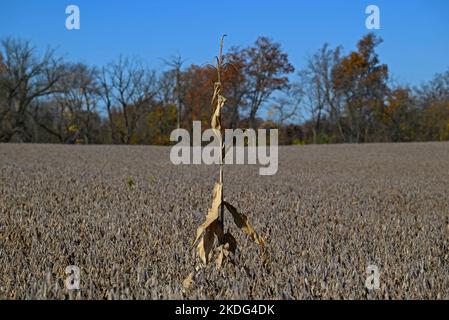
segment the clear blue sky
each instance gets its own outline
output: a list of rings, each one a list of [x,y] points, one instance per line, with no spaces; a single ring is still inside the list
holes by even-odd
[[[0,0],[0,37],[13,36],[32,40],[39,49],[43,49],[49,45],[58,48],[58,52],[71,61],[80,61],[94,65],[102,65],[116,58],[121,54],[141,57],[153,67],[158,68],[163,65],[162,59],[180,53],[190,63],[202,64],[211,61],[216,54],[219,36],[223,33],[229,34],[224,46],[249,45],[260,35],[266,35],[281,43],[296,67],[304,66],[305,58],[327,41],[333,46],[342,44],[346,52],[355,48],[356,41],[369,31],[365,29],[365,7],[370,4],[379,5],[381,15],[381,30],[375,31],[385,40],[378,50],[382,62],[389,64],[391,73],[400,83],[417,84],[430,79],[434,73],[449,69],[449,0],[381,0],[365,1],[359,0],[267,1],[261,0],[191,1],[112,0],[108,1],[82,0]],[[69,31],[65,29],[65,7],[71,4],[79,6],[81,13],[81,29]]]

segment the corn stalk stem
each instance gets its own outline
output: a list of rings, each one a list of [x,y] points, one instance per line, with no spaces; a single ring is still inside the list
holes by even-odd
[[[223,233],[225,232],[224,227],[224,188],[223,184],[224,156],[224,137],[223,133],[224,129],[220,131],[221,135],[220,140],[220,172],[219,181],[222,187],[221,199],[220,210],[220,222]],[[221,77],[222,57],[222,53],[224,38],[227,35],[224,35],[221,37],[219,54],[217,64],[217,81],[219,85],[219,96],[221,93]],[[221,111],[220,113],[220,125],[221,123]]]

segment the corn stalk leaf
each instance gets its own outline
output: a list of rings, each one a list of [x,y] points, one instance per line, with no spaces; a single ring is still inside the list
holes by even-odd
[[[194,244],[199,240],[202,235],[211,224],[218,219],[220,204],[221,204],[222,186],[220,183],[215,183],[213,194],[212,206],[211,207],[208,211],[208,213],[204,222],[198,227],[196,237],[194,243]]]
[[[226,259],[224,258],[228,258],[231,253],[234,255],[237,247],[237,242],[235,238],[229,232],[223,235],[223,243],[217,248],[218,250],[218,255],[215,261],[216,263],[216,267],[220,269]]]
[[[236,208],[227,202],[223,202],[223,203],[231,214],[232,214],[235,224],[246,234],[255,242],[259,244],[262,247],[264,247],[265,243],[263,238],[256,233],[256,232],[250,224],[246,215],[239,213]]]
[[[233,235],[228,232],[225,234],[224,235],[224,243],[227,244],[228,244],[228,249],[231,253],[235,254],[235,253],[237,246],[237,242]]]
[[[217,224],[217,220],[215,220],[205,231],[198,244],[197,248],[197,252],[199,257],[202,262],[206,265],[210,259],[210,254],[212,250],[214,241],[214,232],[212,228],[213,224]]]
[[[216,135],[220,138],[221,132],[221,109],[224,105],[226,103],[226,99],[225,97],[221,95],[221,83],[217,82],[214,87],[214,94],[212,100],[212,104],[216,98],[217,104],[211,119],[211,127]]]

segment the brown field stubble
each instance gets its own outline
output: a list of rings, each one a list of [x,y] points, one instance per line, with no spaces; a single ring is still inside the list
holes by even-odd
[[[195,264],[192,237],[210,205],[210,197],[217,174],[216,166],[194,165],[174,166],[169,161],[169,148],[144,146],[84,146],[0,144],[0,298],[106,298],[113,299],[142,298],[146,299],[171,298],[264,298],[271,299],[348,298],[449,299],[449,143],[413,143],[409,144],[382,144],[279,147],[279,172],[273,176],[259,176],[257,166],[226,166],[226,199],[232,199],[266,241],[267,263],[262,267],[255,243],[247,240],[245,235],[234,230],[239,247],[234,258],[236,265],[228,264],[217,271],[213,265],[198,272],[194,284],[188,292],[182,291],[182,281]],[[76,264],[81,270],[81,293],[69,292],[64,286],[65,268]],[[377,265],[380,272],[380,290],[372,291],[365,289],[366,269],[369,264]],[[237,228],[229,223],[227,228]]]

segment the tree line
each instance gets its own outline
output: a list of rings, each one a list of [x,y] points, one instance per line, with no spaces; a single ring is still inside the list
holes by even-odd
[[[231,47],[226,54],[222,78],[222,92],[228,100],[222,113],[225,128],[279,128],[279,140],[281,144],[434,141],[449,140],[449,71],[435,75],[432,80],[415,87],[393,83],[390,78],[388,66],[381,62],[376,50],[382,40],[371,32],[358,41],[356,49],[346,54],[341,46],[333,47],[325,44],[307,59],[306,65],[299,70],[295,69],[280,44],[266,37],[260,37],[249,47]],[[201,120],[203,129],[208,128],[212,114],[211,100],[217,75],[211,66],[191,64],[187,66],[181,57],[173,57],[165,61],[166,68],[162,70],[149,69],[141,60],[124,56],[101,67],[66,61],[51,48],[40,54],[30,41],[7,37],[1,41],[0,56],[0,142],[78,143],[93,144],[170,144],[170,132],[178,127],[192,130],[192,121]]]

